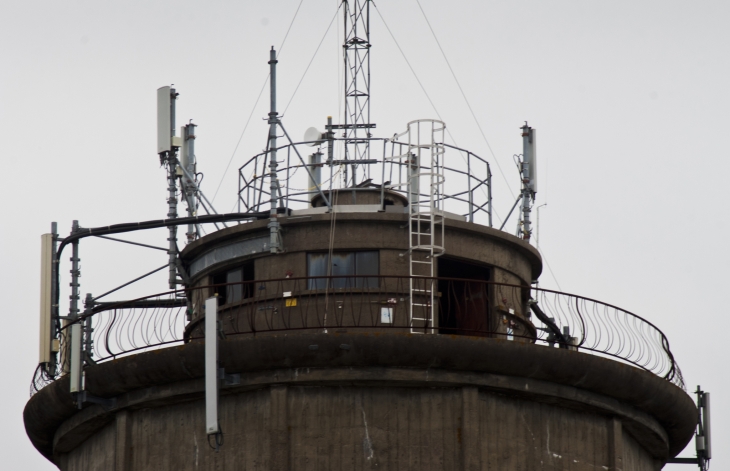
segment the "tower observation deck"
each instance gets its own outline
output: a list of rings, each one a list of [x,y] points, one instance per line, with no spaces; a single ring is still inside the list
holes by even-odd
[[[698,413],[664,334],[649,321],[624,309],[586,297],[536,287],[543,259],[530,242],[529,209],[534,196],[534,129],[524,126],[519,225],[517,235],[493,226],[490,162],[473,152],[443,142],[446,124],[438,120],[413,120],[391,138],[375,137],[369,114],[369,1],[358,0],[345,3],[345,64],[349,65],[345,124],[328,119],[323,131],[310,130],[302,143],[291,140],[276,110],[276,54],[270,51],[271,104],[267,150],[245,161],[238,170],[238,213],[217,214],[201,192],[195,175],[194,126],[174,137],[175,89],[162,88],[162,115],[172,110],[157,151],[168,172],[171,200],[182,194],[190,212],[182,218],[169,200],[168,219],[88,229],[75,225],[70,236],[44,235],[41,356],[24,414],[27,433],[37,450],[63,470],[245,470],[444,469],[656,470],[676,456],[694,436]],[[105,301],[88,294],[81,304],[78,258],[84,239],[162,227],[171,228],[167,265],[171,289],[133,300]],[[71,297],[67,307],[59,302],[60,259],[71,251]],[[210,431],[209,387],[205,375],[215,374],[217,430]],[[215,373],[211,373],[206,350],[216,338]],[[178,250],[176,227],[186,226],[188,243]]]

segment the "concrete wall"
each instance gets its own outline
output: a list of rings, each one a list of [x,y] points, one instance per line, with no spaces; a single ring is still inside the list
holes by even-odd
[[[505,275],[495,281],[523,284],[528,284],[539,276],[542,268],[539,253],[527,243],[504,232],[476,224],[446,220],[445,252],[450,256],[498,268]],[[251,254],[245,258],[257,257],[257,279],[283,278],[287,270],[292,270],[295,276],[306,276],[306,265],[302,265],[304,259],[298,253],[310,251],[325,251],[329,249],[332,220],[329,214],[294,218],[280,217],[285,252],[272,257],[269,253]],[[407,216],[387,213],[348,213],[335,215],[333,250],[369,250],[392,251],[396,257],[408,248]],[[214,233],[190,244],[184,249],[182,256],[186,263],[191,263],[213,247],[232,243],[238,240],[268,236],[267,221],[259,221],[228,228]],[[382,274],[395,275],[408,275],[407,263],[401,262],[390,256],[382,258]],[[220,263],[210,270],[221,270],[226,268],[227,263]]]
[[[116,444],[117,440],[116,423],[112,422],[99,430],[94,434],[88,438],[85,442],[70,453],[64,454],[60,458],[59,468],[63,470],[114,470],[116,465]]]
[[[493,281],[526,286],[538,275],[541,268],[539,256],[534,249],[522,241],[503,232],[475,224],[447,220],[445,244],[448,257],[490,267]],[[280,217],[285,251],[279,254],[257,253],[220,262],[199,273],[192,281],[192,286],[206,286],[212,282],[210,274],[223,272],[241,264],[246,259],[254,259],[255,277],[260,280],[307,276],[307,252],[328,251],[333,227],[331,216],[327,214],[294,218]],[[335,215],[333,250],[378,250],[381,276],[409,276],[408,256],[400,256],[408,250],[407,216],[402,214],[376,213],[349,213]],[[181,255],[189,264],[214,248],[242,240],[267,236],[266,221],[258,221],[219,231],[189,245]],[[500,286],[493,294],[493,306],[506,311],[513,308],[515,317],[524,328],[520,329],[520,336],[529,333],[531,327],[523,296],[518,289]],[[194,294],[191,332],[202,316],[202,297]]]
[[[275,386],[268,388],[224,396],[220,405],[220,421],[225,441],[219,453],[211,449],[204,434],[204,406],[202,400],[138,410],[125,417],[130,439],[122,446],[117,446],[117,436],[124,433],[124,427],[112,422],[62,458],[61,469],[71,471],[90,469],[117,470],[268,470],[273,469],[310,471],[371,469],[390,470],[596,470],[653,471],[661,468],[630,435],[620,430],[621,422],[614,418],[489,392],[475,387],[431,388]],[[618,443],[613,443],[614,422],[618,423]]]
[[[113,409],[87,403],[81,411],[73,405],[66,377],[50,384],[31,398],[24,411],[26,430],[36,448],[63,469],[192,469],[197,459],[198,469],[421,469],[568,469],[658,469],[659,463],[680,452],[692,437],[697,413],[691,397],[671,383],[639,369],[584,353],[485,338],[441,335],[329,334],[259,336],[221,342],[221,364],[228,373],[240,373],[240,384],[221,388],[220,418],[226,444],[218,455],[206,448],[203,414],[203,345],[196,343],[134,355],[86,368],[86,385],[91,395],[114,399]],[[249,468],[231,468],[243,462],[251,462]]]

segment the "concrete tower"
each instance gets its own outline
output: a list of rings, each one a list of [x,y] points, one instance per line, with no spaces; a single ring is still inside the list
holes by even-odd
[[[444,143],[445,123],[433,120],[413,121],[395,138],[375,139],[369,119],[369,24],[364,22],[370,1],[358,0],[346,4],[346,64],[355,65],[347,92],[348,120],[343,124],[327,123],[325,132],[308,132],[305,143],[277,142],[286,132],[276,110],[276,54],[271,50],[271,105],[268,148],[239,168],[239,213],[198,217],[197,209],[210,206],[195,182],[194,126],[175,137],[174,90],[162,87],[161,115],[172,109],[170,121],[161,123],[159,154],[169,173],[169,219],[91,229],[76,227],[69,237],[46,236],[41,361],[24,415],[27,433],[35,447],[62,470],[439,470],[658,470],[685,447],[696,429],[698,410],[687,392],[666,338],[653,324],[623,309],[580,296],[536,288],[543,262],[531,243],[530,210],[535,191],[535,132],[526,123],[522,130],[522,193],[516,203],[519,225],[515,235],[492,226],[491,172],[486,159]],[[103,303],[89,294],[82,309],[78,280],[79,245],[82,239],[156,227],[170,227],[169,265],[171,291],[133,300]],[[206,430],[206,311],[206,300],[217,299],[218,379],[217,431]],[[70,314],[59,314],[58,287],[60,252],[72,249]],[[187,227],[188,242],[182,251],[177,249],[177,226]],[[188,218],[177,217],[178,189],[189,207]],[[200,226],[221,225],[200,237]]]

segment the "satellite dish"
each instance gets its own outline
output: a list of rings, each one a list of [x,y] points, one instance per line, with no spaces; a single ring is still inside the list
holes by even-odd
[[[308,145],[312,147],[320,145],[324,140],[324,133],[320,132],[316,127],[310,127],[305,131],[304,136],[304,142],[310,142]]]

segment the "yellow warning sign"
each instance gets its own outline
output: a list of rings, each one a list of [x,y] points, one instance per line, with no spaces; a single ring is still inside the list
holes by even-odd
[[[297,299],[295,298],[290,298],[285,300],[285,306],[288,307],[296,307],[297,305]]]

